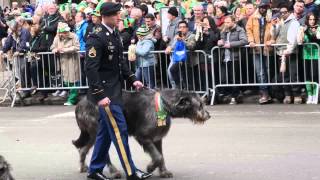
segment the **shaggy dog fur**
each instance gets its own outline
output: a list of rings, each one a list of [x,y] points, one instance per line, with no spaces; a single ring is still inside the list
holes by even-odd
[[[198,94],[175,90],[164,90],[159,92],[163,103],[164,110],[168,113],[166,126],[158,126],[158,120],[156,115],[155,102],[155,91],[145,89],[139,92],[123,92],[124,114],[127,122],[129,135],[134,136],[138,142],[151,157],[152,160],[147,167],[147,172],[152,172],[159,167],[160,177],[167,178],[173,177],[173,174],[166,169],[162,148],[162,140],[169,131],[171,123],[171,118],[188,118],[194,123],[202,124],[211,117],[205,109],[205,106]],[[81,132],[79,138],[76,140],[72,141],[75,146],[79,151],[80,157],[80,172],[86,172],[87,168],[85,161],[86,156],[91,147],[94,145],[96,136],[99,116],[98,107],[87,100],[87,98],[83,98],[78,104],[75,111],[77,123]],[[120,172],[111,163],[108,165],[112,178],[120,178]]]
[[[11,167],[9,163],[5,160],[3,156],[0,155],[0,180],[14,180],[13,175],[12,177],[10,170],[11,172]]]

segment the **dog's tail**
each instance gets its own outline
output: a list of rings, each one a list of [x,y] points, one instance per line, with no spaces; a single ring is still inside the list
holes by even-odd
[[[77,124],[80,130],[80,134],[78,138],[78,139],[72,141],[73,145],[77,148],[81,148],[95,141],[96,134],[98,125],[97,120],[98,122],[99,113],[97,107],[92,103],[85,97],[77,104],[75,111],[75,113]]]

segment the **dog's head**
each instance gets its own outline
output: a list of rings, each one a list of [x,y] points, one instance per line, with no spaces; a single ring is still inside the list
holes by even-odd
[[[205,105],[205,104],[198,94],[194,93],[176,90],[171,90],[171,92],[167,93],[165,93],[165,106],[167,107],[167,111],[169,112],[172,117],[181,117],[188,118],[193,121],[191,122],[203,124],[206,120],[210,119],[210,115],[208,111],[206,110]]]

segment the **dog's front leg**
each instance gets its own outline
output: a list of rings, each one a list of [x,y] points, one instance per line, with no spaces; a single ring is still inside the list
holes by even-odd
[[[162,162],[163,162],[163,158],[161,154],[156,147],[154,143],[150,141],[150,142],[143,144],[144,150],[150,155],[152,160],[147,167],[147,171],[150,173],[154,171],[157,167],[160,167]]]
[[[162,162],[161,162],[159,167],[160,177],[163,178],[171,178],[173,177],[173,173],[167,170],[166,165],[165,167],[165,163],[162,147],[162,140],[154,142],[155,145],[158,150],[162,156]]]

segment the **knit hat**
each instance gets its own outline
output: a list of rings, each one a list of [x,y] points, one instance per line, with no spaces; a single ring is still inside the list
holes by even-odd
[[[57,32],[59,33],[66,32],[70,32],[70,26],[69,28],[68,24],[61,22],[59,22],[58,25]]]
[[[139,35],[144,36],[148,35],[150,31],[149,30],[145,25],[141,25],[143,26],[140,26],[137,30],[136,34]]]
[[[178,11],[176,7],[170,7],[168,11],[168,13],[172,15],[173,16],[178,17]]]

